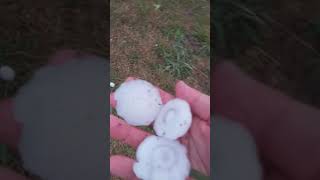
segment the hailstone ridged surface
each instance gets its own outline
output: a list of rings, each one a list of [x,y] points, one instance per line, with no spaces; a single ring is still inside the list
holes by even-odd
[[[185,147],[177,141],[161,137],[155,136],[149,136],[140,144],[137,150],[136,155],[137,162],[134,164],[133,169],[137,177],[143,180],[184,180],[188,177],[190,169],[190,163],[187,156],[187,151]]]
[[[154,129],[156,133],[158,136],[162,136],[174,140],[179,138],[186,134],[186,133],[189,129],[192,123],[192,117],[191,110],[189,104],[185,101],[181,99],[176,98],[169,101],[164,105],[156,119],[154,123]]]

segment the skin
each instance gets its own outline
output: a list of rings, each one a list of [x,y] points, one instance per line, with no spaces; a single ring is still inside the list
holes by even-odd
[[[318,135],[320,131],[320,111],[313,107],[298,102],[273,89],[269,88],[262,84],[250,78],[236,67],[230,63],[221,63],[215,67],[212,72],[211,85],[213,95],[212,99],[214,103],[213,110],[216,114],[220,114],[240,123],[247,127],[254,137],[256,141],[264,170],[264,180],[313,180],[320,179],[320,136]],[[182,82],[178,82],[176,89],[176,96],[183,98],[192,103],[192,111],[196,116],[195,123],[188,134],[180,140],[189,147],[189,151],[193,167],[206,172],[206,168],[210,167],[209,162],[209,142],[204,134],[193,137],[194,131],[198,131],[202,128],[207,129],[209,125],[210,105],[207,96],[203,96],[199,97],[191,95],[195,90],[189,87]],[[0,143],[8,144],[12,149],[16,149],[19,138],[20,124],[16,123],[12,115],[11,99],[0,102]],[[119,139],[135,148],[149,134],[143,131],[139,130],[124,123],[110,114],[110,131],[112,138]],[[114,175],[126,178],[126,179],[135,178],[132,169],[133,160],[123,156],[116,155],[111,157],[110,162],[110,171]],[[17,180],[25,180],[27,179],[6,168],[0,168],[0,179]],[[52,60],[53,62],[60,63],[76,54],[71,51],[61,51],[55,56],[57,61]],[[164,102],[173,97],[162,91],[161,94]],[[199,141],[208,142],[198,146],[190,146]],[[198,106],[199,102],[208,102],[202,109]],[[202,156],[199,154],[207,155],[204,161],[200,160]],[[190,149],[197,147],[205,147],[206,148]],[[115,104],[111,97],[111,105]],[[191,140],[196,137],[201,139]],[[203,130],[204,133],[209,130]]]
[[[298,102],[291,98],[252,79],[241,71],[234,65],[228,62],[223,62],[216,66],[212,74],[212,84],[211,88],[214,94],[213,99],[214,104],[213,108],[213,112],[224,116],[234,120],[248,128],[248,129],[255,139],[264,171],[264,180],[313,180],[320,179],[320,120],[320,111],[313,107]]]
[[[188,155],[191,162],[192,168],[197,170],[207,175],[210,173],[210,97],[190,87],[180,80],[175,86],[176,97],[186,100],[190,104],[193,115],[193,120],[191,128],[185,136],[179,139],[181,143],[185,145],[188,150]],[[151,134],[129,125],[124,121],[113,115],[110,115],[110,134],[112,138],[119,140],[135,148],[148,136]],[[112,175],[121,177],[125,179],[136,179],[132,167],[135,161],[127,157],[119,155],[113,155],[110,159],[110,171]],[[160,89],[160,94],[164,103],[175,97]],[[114,107],[116,106],[116,102],[112,93],[110,96],[110,104]],[[127,82],[135,78],[129,77]]]

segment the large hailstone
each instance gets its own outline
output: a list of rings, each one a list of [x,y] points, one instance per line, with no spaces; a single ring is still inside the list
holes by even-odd
[[[192,117],[191,110],[189,104],[185,101],[181,99],[176,98],[174,99],[169,101],[164,105],[156,119],[154,123],[154,129],[156,133],[158,136],[162,136],[174,140],[179,138],[186,134],[190,127],[192,122]]]
[[[162,106],[162,102],[159,91],[158,89],[148,82],[143,80],[131,80],[133,81],[124,82],[115,92],[116,108],[117,114],[125,120],[128,124],[136,126],[145,126],[149,125],[154,121],[160,110]]]
[[[106,168],[107,168],[106,157],[107,148],[106,139],[108,137],[106,129],[108,121],[106,120],[108,104],[105,93],[108,88],[106,81],[108,76],[107,67],[108,64],[105,59],[86,58],[82,59],[71,60],[61,65],[50,65],[40,68],[34,75],[31,80],[22,87],[14,99],[14,112],[15,118],[23,124],[21,137],[18,148],[22,158],[24,168],[46,180],[103,180],[107,179]]]
[[[137,161],[133,166],[133,170],[137,177],[143,180],[185,180],[189,176],[190,168],[190,163],[187,157],[187,152],[186,148],[177,141],[165,138],[152,135],[146,138],[139,146],[136,153],[136,157]]]
[[[239,124],[228,120],[218,117],[214,119],[213,140],[215,149],[213,155],[213,168],[214,170],[213,179],[222,180],[232,180],[236,179],[241,180],[262,180],[262,170],[257,153],[256,146],[253,138],[246,129]]]

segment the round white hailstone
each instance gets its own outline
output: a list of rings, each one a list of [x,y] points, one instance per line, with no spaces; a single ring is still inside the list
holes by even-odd
[[[134,80],[125,82],[115,91],[116,109],[118,115],[124,119],[127,123],[131,125],[138,126],[150,125],[154,121],[160,110],[162,106],[162,102],[159,91],[158,89],[148,82],[143,80]]]
[[[106,83],[106,77],[109,73],[105,67],[107,66],[107,61],[103,59],[86,58],[69,61],[63,64],[55,66],[48,65],[41,68],[36,72],[30,81],[20,88],[14,100],[14,114],[16,119],[23,123],[21,138],[18,147],[23,163],[23,167],[34,174],[39,176],[43,179],[52,180],[70,179],[85,180],[91,179],[98,180],[107,180],[105,154],[107,147],[105,140],[108,136],[105,130],[108,122],[106,120],[108,106],[109,102],[105,101],[106,95],[105,90],[109,88]]]
[[[177,139],[182,136],[186,134],[190,127],[192,122],[192,117],[191,110],[189,104],[185,101],[181,99],[175,98],[175,99],[168,101],[163,107],[157,117],[154,123],[154,129],[157,135],[171,139]]]
[[[133,166],[133,170],[137,177],[143,180],[173,180],[171,179],[180,180],[185,180],[189,176],[190,168],[190,163],[187,156],[187,151],[185,147],[177,141],[165,138],[152,135],[146,138],[139,146],[136,153],[136,157],[137,161]]]
[[[213,138],[213,142],[215,142],[215,153],[213,153],[213,168],[216,169],[212,179],[227,180],[233,179],[258,180],[262,180],[262,169],[258,157],[253,137],[249,133],[248,131],[239,124],[219,117],[215,117],[213,130],[214,134]]]
[[[111,88],[115,87],[115,83],[111,82],[110,81],[110,86]]]
[[[14,80],[15,76],[15,71],[9,66],[1,66],[0,69],[0,78],[7,81],[11,81]]]

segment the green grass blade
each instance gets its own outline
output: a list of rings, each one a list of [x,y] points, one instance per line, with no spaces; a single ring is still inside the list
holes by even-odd
[[[196,170],[192,169],[190,175],[191,177],[197,180],[210,180],[210,177],[207,176],[202,174],[202,173]]]

